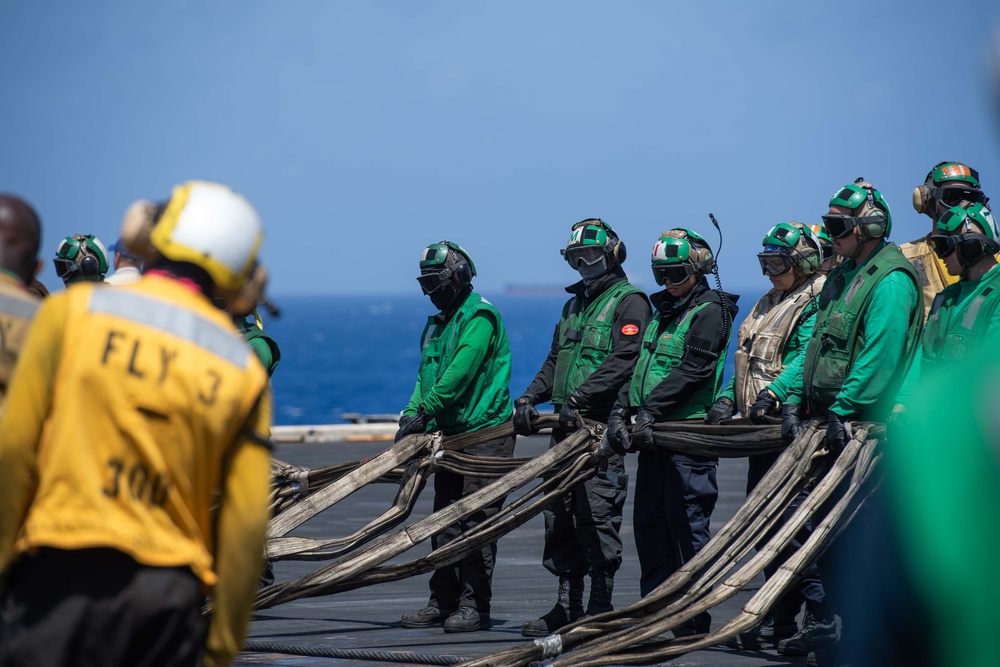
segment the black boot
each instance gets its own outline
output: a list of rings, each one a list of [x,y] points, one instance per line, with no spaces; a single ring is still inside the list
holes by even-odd
[[[590,575],[591,584],[589,600],[585,615],[592,616],[613,610],[612,597],[614,586],[614,574],[605,572],[595,572]]]
[[[835,618],[832,613],[822,610],[811,610],[807,608],[801,628],[796,634],[788,639],[782,640],[778,645],[778,653],[782,655],[806,655],[812,652],[830,647],[836,644],[838,640],[838,632]]]
[[[584,584],[582,576],[576,577],[565,577],[561,575],[557,601],[550,611],[538,619],[526,621],[522,626],[522,635],[526,636],[541,637],[547,636],[555,632],[560,628],[583,617],[584,613],[582,601]]]

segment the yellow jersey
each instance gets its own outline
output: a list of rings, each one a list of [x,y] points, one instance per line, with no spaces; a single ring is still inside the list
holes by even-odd
[[[269,451],[260,444],[271,423],[266,371],[234,329],[228,315],[214,307],[204,295],[171,278],[151,274],[133,285],[112,288],[86,282],[46,299],[38,310],[15,369],[6,413],[0,426],[0,572],[18,555],[39,547],[66,549],[105,547],[120,550],[144,565],[159,567],[188,566],[212,590],[214,607],[206,654],[209,664],[226,664],[239,649],[261,569],[270,484]]]

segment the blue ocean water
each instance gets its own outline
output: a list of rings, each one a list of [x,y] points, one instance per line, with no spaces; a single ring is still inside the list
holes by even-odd
[[[397,414],[404,408],[414,387],[420,357],[418,341],[427,317],[435,312],[428,299],[419,293],[411,295],[359,296],[294,296],[280,298],[281,317],[265,319],[265,330],[278,342],[282,357],[272,379],[276,425],[339,423],[344,413]],[[512,355],[511,397],[516,398],[534,377],[549,350],[552,334],[566,295],[524,296],[484,294],[502,313],[508,333]],[[760,293],[740,298],[741,311],[736,326]],[[727,364],[727,380],[732,371],[732,353]]]

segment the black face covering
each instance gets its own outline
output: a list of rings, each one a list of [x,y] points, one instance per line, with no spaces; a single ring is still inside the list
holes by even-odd
[[[449,309],[461,294],[461,288],[453,282],[448,282],[427,295],[437,309],[443,312]]]

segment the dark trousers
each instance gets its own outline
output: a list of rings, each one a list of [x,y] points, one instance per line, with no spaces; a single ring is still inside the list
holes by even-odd
[[[814,614],[820,613],[825,601],[825,592],[817,564],[813,561],[803,572],[798,582],[792,584],[783,596],[776,602],[773,610],[779,621],[786,622],[793,621],[804,601]],[[748,496],[774,464],[781,453],[771,453],[748,458],[749,465],[747,487]],[[777,571],[780,565],[795,553],[809,537],[812,532],[812,521],[808,520],[801,530],[793,537],[789,545],[777,559],[764,568],[765,579],[770,579]],[[783,514],[783,520],[787,521],[805,500],[809,490],[805,489],[794,498]]]
[[[42,548],[37,554],[24,557],[12,567],[7,588],[0,603],[0,665],[7,667],[186,667],[199,665],[206,628],[199,612],[204,600],[201,583],[188,568],[167,568],[142,566],[121,552],[109,549],[58,550]]]
[[[484,545],[481,549],[450,565],[437,569],[430,578],[430,604],[444,610],[454,610],[460,607],[473,607],[483,614],[489,614],[492,594],[492,577],[498,548],[495,542]],[[437,471],[434,476],[435,494],[433,508],[436,512],[479,490],[492,481],[488,478],[462,476],[448,471]],[[453,541],[466,532],[498,513],[506,499],[502,497],[489,506],[481,508],[462,521],[451,525],[432,537],[432,547],[436,549]],[[492,440],[464,449],[465,453],[483,456],[512,456],[516,438],[512,436]]]
[[[710,538],[710,519],[718,497],[717,470],[719,459],[678,454],[641,451],[639,455],[633,516],[635,538],[641,574],[640,593],[645,597],[703,548]],[[693,623],[697,632],[707,632],[712,619],[707,612],[696,617]]]
[[[543,512],[545,526],[543,564],[554,575],[575,577],[590,573],[614,574],[621,566],[623,545],[620,534],[628,483],[623,457],[615,455],[608,460],[606,470],[600,471],[553,502]],[[550,449],[570,435],[560,429],[553,429]]]

